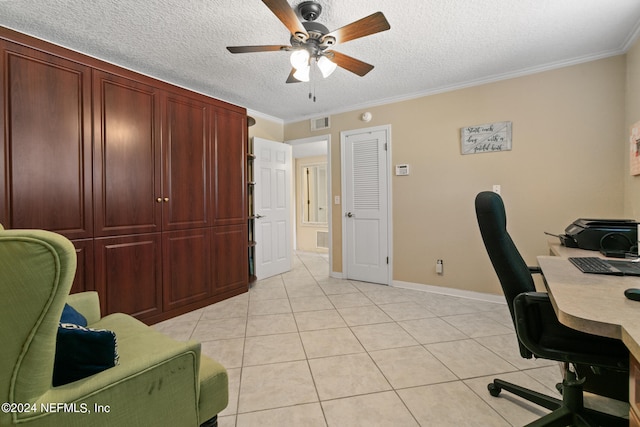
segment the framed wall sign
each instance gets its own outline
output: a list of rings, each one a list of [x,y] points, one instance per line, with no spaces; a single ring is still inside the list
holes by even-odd
[[[629,143],[630,143],[630,171],[631,175],[640,175],[640,121],[637,121],[631,128]]]
[[[509,151],[512,147],[512,122],[507,121],[466,127],[461,129],[461,150],[462,154],[472,154],[502,151]]]

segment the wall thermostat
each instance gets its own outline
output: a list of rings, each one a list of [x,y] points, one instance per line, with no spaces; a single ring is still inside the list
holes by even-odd
[[[405,176],[409,175],[409,165],[407,164],[398,164],[400,165],[396,165],[396,176]]]

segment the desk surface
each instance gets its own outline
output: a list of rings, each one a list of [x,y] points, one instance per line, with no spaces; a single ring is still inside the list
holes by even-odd
[[[583,249],[564,247],[566,246],[561,245],[557,239],[552,240],[548,240],[548,245],[550,250],[550,254],[553,255],[565,258],[572,257],[594,257],[607,258],[598,251],[588,251]]]
[[[538,262],[544,274],[547,288],[553,305],[560,322],[572,328],[597,335],[621,339],[636,359],[640,359],[640,301],[631,301],[624,296],[624,290],[633,287],[640,288],[640,277],[626,277],[591,274],[582,273],[565,258],[561,256],[539,256]],[[576,255],[570,256],[587,256],[585,250]]]

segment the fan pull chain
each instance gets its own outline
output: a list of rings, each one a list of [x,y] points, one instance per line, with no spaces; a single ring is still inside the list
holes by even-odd
[[[316,102],[315,87],[315,83],[314,81],[310,81],[310,86],[309,93],[308,98],[309,96],[309,100],[313,100],[314,104]]]
[[[315,69],[318,67],[311,66],[309,84],[309,100],[313,100],[314,104],[316,101],[316,96],[315,91],[316,93],[315,87],[316,89],[315,81],[316,83],[316,74],[317,70]],[[310,65],[314,65],[311,63],[317,61],[315,59],[311,59]]]

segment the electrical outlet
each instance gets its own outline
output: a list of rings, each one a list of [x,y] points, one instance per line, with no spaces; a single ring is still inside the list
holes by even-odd
[[[439,274],[443,274],[443,261],[444,260],[438,259],[436,263],[436,273]]]

